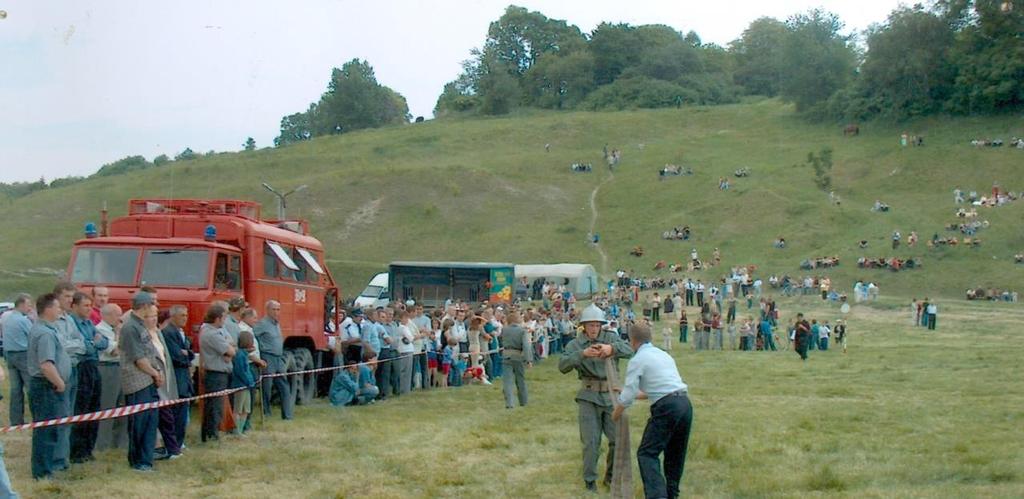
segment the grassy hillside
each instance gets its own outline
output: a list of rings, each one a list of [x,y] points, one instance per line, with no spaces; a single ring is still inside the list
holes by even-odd
[[[65,268],[71,246],[86,221],[96,221],[104,200],[115,217],[124,213],[127,199],[138,197],[235,197],[261,201],[267,215],[273,215],[273,198],[259,186],[264,181],[283,188],[306,184],[311,188],[290,198],[290,214],[310,219],[315,235],[327,245],[330,266],[347,294],[358,292],[371,274],[393,259],[507,260],[517,262],[585,261],[600,265],[600,257],[584,241],[590,225],[590,193],[608,175],[601,158],[603,144],[623,150],[623,162],[597,195],[597,228],[609,257],[609,271],[621,266],[649,274],[655,261],[684,262],[692,246],[707,258],[716,245],[723,251],[723,266],[753,263],[767,272],[798,274],[801,259],[834,254],[844,258],[841,267],[824,271],[846,290],[857,277],[876,280],[884,293],[960,296],[965,287],[979,285],[1009,288],[1021,282],[1024,266],[1014,266],[1011,255],[1024,249],[1024,202],[978,211],[992,226],[981,232],[982,248],[900,248],[895,255],[924,257],[925,269],[897,273],[856,269],[859,239],[871,241],[867,256],[891,256],[887,237],[896,228],[906,236],[915,229],[923,240],[955,220],[951,189],[989,191],[994,181],[1012,191],[1024,191],[1024,151],[1006,148],[973,148],[970,138],[1024,136],[1024,126],[1019,117],[964,119],[936,118],[905,125],[864,124],[859,138],[843,138],[839,127],[807,124],[774,99],[737,105],[613,113],[542,113],[506,118],[435,122],[328,137],[281,149],[219,155],[129,174],[102,178],[21,198],[6,205],[0,224],[0,298],[19,290],[40,291],[54,281],[48,270]],[[832,208],[825,193],[815,187],[810,167],[803,165],[808,152],[834,148],[833,183],[844,204]],[[665,162],[692,166],[696,175],[658,182],[657,171]],[[660,240],[662,231],[682,223],[692,226],[695,239],[686,243]],[[926,135],[925,148],[899,148],[897,137],[902,130]],[[567,166],[576,160],[594,163],[594,173],[574,175]],[[874,214],[868,210],[876,198],[893,207],[889,214]],[[740,166],[750,166],[753,177],[736,180],[731,173]],[[718,177],[729,176],[734,188],[724,193],[716,188]],[[786,250],[772,249],[772,240],[782,235],[790,244]],[[648,249],[643,259],[627,255],[634,244]],[[722,275],[722,267],[699,274],[705,279]]]

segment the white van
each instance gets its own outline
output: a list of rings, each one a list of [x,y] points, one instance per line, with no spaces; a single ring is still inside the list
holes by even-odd
[[[354,301],[354,307],[363,308],[367,307],[374,308],[387,306],[389,302],[389,274],[385,272],[376,274],[362,292]]]

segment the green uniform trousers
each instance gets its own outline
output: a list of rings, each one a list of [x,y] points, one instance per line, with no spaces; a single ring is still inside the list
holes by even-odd
[[[612,419],[613,406],[605,406],[582,400],[577,399],[578,407],[578,421],[583,449],[583,477],[586,482],[597,481],[597,464],[600,453],[601,436],[602,431],[608,440],[608,453],[606,459],[606,470],[605,477],[610,479],[614,463],[614,456],[616,436],[616,426]]]
[[[515,395],[518,394],[518,401],[520,406],[527,406],[528,398],[527,387],[525,377],[525,373],[526,363],[522,360],[515,360],[508,358],[503,359],[503,392],[505,400],[506,408],[513,408],[515,405]],[[515,389],[516,394],[512,393]]]

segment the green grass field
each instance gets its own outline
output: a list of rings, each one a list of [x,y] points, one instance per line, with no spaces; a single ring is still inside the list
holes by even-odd
[[[107,201],[113,216],[124,214],[127,199],[139,197],[231,197],[263,201],[266,215],[273,215],[273,199],[259,186],[263,180],[282,188],[308,184],[310,189],[290,198],[291,215],[310,219],[314,234],[327,245],[329,265],[348,297],[358,293],[371,275],[393,260],[495,260],[521,263],[600,262],[598,255],[584,243],[591,219],[589,194],[604,178],[602,146],[623,150],[622,164],[597,197],[597,231],[609,256],[609,268],[632,268],[649,275],[655,261],[683,262],[694,245],[705,257],[720,246],[726,265],[757,264],[763,273],[798,274],[801,259],[837,254],[845,260],[839,268],[825,271],[841,289],[850,290],[856,278],[875,279],[884,294],[960,296],[969,286],[1019,287],[1024,266],[1012,264],[1013,253],[1024,251],[1024,202],[980,212],[992,227],[981,232],[982,248],[887,249],[891,231],[917,231],[923,241],[955,220],[952,188],[989,192],[994,181],[1015,192],[1024,191],[1024,152],[1012,148],[971,148],[970,138],[1024,136],[1019,117],[969,118],[932,118],[901,125],[865,123],[858,138],[844,138],[838,125],[808,124],[777,100],[753,100],[742,104],[665,110],[598,113],[533,112],[505,118],[438,121],[327,137],[281,149],[217,155],[125,175],[100,178],[6,202],[0,222],[0,299],[22,290],[38,292],[51,287],[56,272],[66,267],[71,244]],[[804,162],[808,153],[826,147],[835,149],[833,184],[844,203],[832,208]],[[923,256],[925,268],[901,273],[855,269],[857,256]],[[696,175],[658,182],[656,171],[667,162],[691,166]],[[661,241],[661,232],[682,223],[693,227],[693,243]],[[904,130],[926,136],[925,148],[899,148],[897,136]],[[576,160],[595,164],[593,174],[573,174],[567,166]],[[889,214],[872,214],[868,209],[877,198],[893,207]],[[732,172],[743,165],[752,168],[751,178],[732,179]],[[731,191],[719,192],[716,180],[724,175],[734,182]],[[648,253],[640,260],[627,255],[632,246],[643,245]],[[786,250],[773,250],[771,242],[780,235],[790,243]],[[723,269],[712,269],[695,277],[720,278]],[[868,251],[856,249],[860,238],[871,241]]]
[[[683,486],[686,497],[1021,497],[1024,493],[1024,441],[1019,430],[1024,417],[1024,385],[1016,363],[1024,341],[1020,334],[1024,313],[1019,307],[956,301],[940,301],[939,329],[934,334],[912,326],[902,301],[855,307],[850,315],[850,353],[814,351],[804,365],[793,352],[697,352],[676,346],[672,353],[690,390],[696,414]],[[551,357],[528,371],[531,401],[527,408],[505,411],[499,386],[470,386],[438,392],[420,392],[369,407],[334,409],[321,400],[297,409],[296,421],[285,423],[273,418],[246,439],[226,438],[213,447],[197,442],[198,420],[193,420],[185,459],[158,463],[156,474],[141,475],[129,470],[123,450],[100,453],[96,462],[77,466],[51,483],[33,483],[29,477],[29,432],[3,435],[6,462],[17,490],[25,497],[249,497],[268,494],[281,497],[583,497],[575,402],[576,376],[559,374]],[[802,311],[815,318],[835,320],[839,311],[809,298],[780,302],[783,321]],[[646,401],[631,409],[634,452],[647,416]],[[638,495],[641,491],[638,471],[633,471]]]

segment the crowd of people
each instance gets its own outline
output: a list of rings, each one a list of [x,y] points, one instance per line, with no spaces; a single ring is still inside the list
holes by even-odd
[[[876,258],[860,257],[857,262],[858,268],[873,269],[887,269],[895,272],[906,269],[913,269],[921,267],[921,260],[918,258],[880,257]]]
[[[840,260],[838,256],[823,256],[814,258],[806,259],[801,262],[800,267],[803,270],[811,270],[819,268],[830,268],[838,266],[840,264]]]
[[[965,293],[966,299],[971,301],[976,300],[1000,301],[1014,303],[1018,302],[1018,292],[993,288],[975,287],[977,288],[968,288]]]
[[[259,376],[284,372],[281,330],[277,320],[281,305],[273,300],[265,304],[265,317],[259,319],[256,310],[239,297],[227,302],[213,302],[206,311],[198,338],[200,355],[196,355],[185,328],[189,320],[189,308],[177,304],[160,313],[157,289],[145,287],[134,293],[128,312],[109,302],[109,290],[98,285],[87,294],[62,281],[50,292],[34,299],[25,293],[16,297],[14,310],[2,317],[6,358],[11,379],[10,418],[12,426],[26,423],[25,399],[31,421],[36,422],[133,405],[172,400],[237,388],[229,404],[222,396],[203,401],[201,441],[218,440],[222,429],[239,434],[251,429],[251,414]],[[94,451],[126,447],[129,466],[139,472],[152,472],[155,461],[182,457],[191,404],[180,403],[156,409],[140,411],[125,418],[33,428],[30,472],[35,479],[49,479],[56,472],[94,460]],[[283,377],[264,379],[263,408],[268,413],[271,389],[278,389],[285,419],[291,419],[290,397]],[[232,416],[232,422],[222,424],[225,414]],[[158,433],[163,446],[156,447]]]

